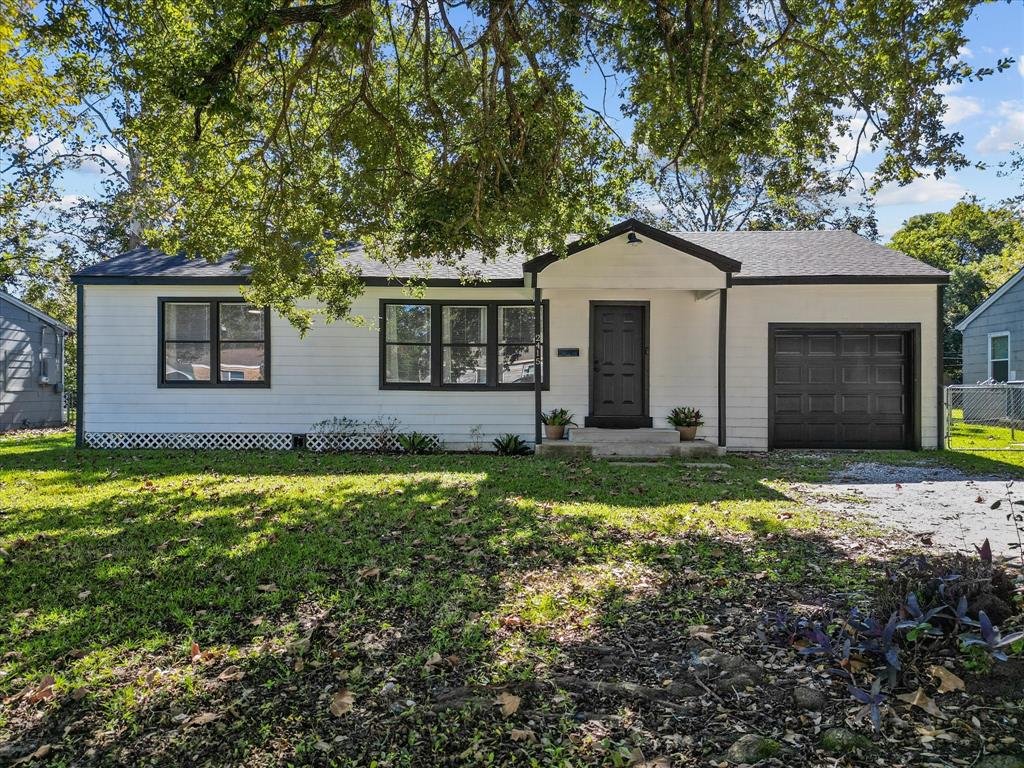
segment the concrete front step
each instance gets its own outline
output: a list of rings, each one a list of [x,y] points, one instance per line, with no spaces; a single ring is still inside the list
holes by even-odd
[[[659,442],[603,442],[584,444],[567,440],[542,442],[536,449],[538,455],[552,457],[641,458],[717,456],[724,451],[714,444],[703,440],[671,443]]]
[[[668,428],[642,428],[628,429],[586,428],[571,427],[568,431],[567,437],[570,442],[592,445],[629,443],[642,444],[675,444],[680,442],[678,430]]]

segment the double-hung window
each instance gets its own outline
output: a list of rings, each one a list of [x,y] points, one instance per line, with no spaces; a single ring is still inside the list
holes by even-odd
[[[535,346],[534,304],[530,302],[502,301],[459,302],[382,300],[380,313],[381,363],[380,379],[382,388],[459,389],[532,389],[536,372],[535,351],[539,351],[542,362],[546,353],[545,337],[547,304],[543,303],[540,346]]]
[[[268,387],[270,383],[269,356],[269,311],[238,299],[160,299],[160,325],[159,386],[176,387]]]
[[[1007,382],[1010,376],[1009,363],[1009,355],[1010,337],[1008,332],[989,334],[989,378],[997,382]]]

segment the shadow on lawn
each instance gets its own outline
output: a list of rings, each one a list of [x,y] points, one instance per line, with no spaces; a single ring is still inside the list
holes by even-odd
[[[803,584],[805,602],[832,588],[852,556],[818,530],[795,531],[783,512],[789,499],[762,482],[763,472],[684,470],[676,464],[640,469],[485,457],[315,457],[301,454],[231,455],[231,475],[188,480],[218,466],[218,455],[116,453],[119,475],[111,478],[110,455],[43,450],[16,456],[4,469],[46,469],[73,474],[73,482],[95,494],[86,504],[54,493],[69,477],[34,477],[40,485],[25,519],[0,517],[0,533],[14,539],[5,565],[0,621],[7,631],[0,687],[8,695],[50,673],[59,678],[53,702],[14,705],[6,726],[14,754],[25,754],[44,742],[77,757],[92,745],[108,764],[181,764],[207,752],[213,764],[283,760],[326,763],[326,753],[364,763],[371,757],[410,753],[424,764],[471,748],[482,721],[493,731],[499,719],[493,712],[433,711],[439,692],[471,683],[512,683],[548,675],[582,644],[600,644],[638,605],[653,623],[638,622],[632,645],[671,647],[688,625],[726,600],[760,595],[768,571],[779,584]],[[356,696],[357,708],[342,720],[330,714],[326,693],[348,684]],[[205,711],[219,714],[207,725],[182,725],[174,716]],[[555,726],[562,714],[573,715],[570,699],[540,718]],[[193,666],[187,650],[193,640],[214,658]],[[217,676],[229,664],[245,670],[245,679],[219,682]],[[727,503],[721,512],[692,513],[694,504]],[[429,655],[458,658],[424,670]],[[542,746],[517,743],[516,750],[542,755]],[[83,685],[88,693],[74,702],[68,691]],[[828,564],[830,572],[813,572],[810,563]]]

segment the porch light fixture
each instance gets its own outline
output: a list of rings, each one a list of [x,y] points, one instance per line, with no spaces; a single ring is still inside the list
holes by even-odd
[[[627,244],[634,245],[639,244],[643,242],[637,235],[634,231],[629,231],[627,238]]]

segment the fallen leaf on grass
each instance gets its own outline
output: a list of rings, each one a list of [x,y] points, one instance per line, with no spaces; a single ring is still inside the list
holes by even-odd
[[[527,741],[534,743],[538,742],[536,735],[531,729],[528,728],[524,729],[513,729],[511,732],[511,739],[516,742]]]
[[[52,747],[48,744],[44,744],[28,755],[22,757],[15,761],[14,761],[13,765],[17,765],[29,762],[35,759],[42,759],[48,757],[52,751]]]
[[[687,628],[687,633],[690,638],[703,640],[710,643],[714,641],[714,637],[715,631],[714,627],[707,625],[692,625]]]
[[[187,726],[198,726],[208,724],[219,719],[222,716],[218,713],[210,712],[203,712],[188,720],[185,724]]]
[[[39,684],[28,697],[28,703],[32,704],[49,699],[53,696],[53,687],[55,680],[52,676],[48,675],[41,680]]]
[[[334,694],[331,701],[330,708],[331,713],[337,717],[340,717],[352,711],[354,702],[354,695],[346,688],[345,688]]]
[[[231,665],[222,670],[218,677],[219,680],[227,682],[241,680],[244,676],[244,671],[237,666]]]
[[[942,694],[959,690],[965,690],[965,684],[963,680],[943,666],[933,665],[927,670],[931,676],[940,679],[940,684],[937,693]]]
[[[936,717],[945,718],[945,714],[940,710],[931,698],[929,698],[922,688],[919,688],[913,693],[902,694],[897,696],[898,699],[918,708]]]
[[[278,588],[276,584],[272,583],[268,583],[266,584],[261,584],[257,586],[257,590],[268,593],[277,592]]]
[[[435,652],[427,659],[424,666],[426,670],[431,671],[436,667],[442,664],[443,660],[439,653]]]
[[[372,567],[361,570],[358,574],[359,580],[366,580],[379,578],[381,574],[380,568]]]
[[[503,716],[508,717],[515,713],[518,709],[521,702],[521,698],[512,694],[505,692],[501,692],[495,700],[495,705],[500,705]]]
[[[70,695],[73,701],[79,701],[84,698],[87,694],[87,688],[80,686],[72,690]]]
[[[78,599],[84,600],[88,598],[91,594],[90,590],[86,589],[78,593]]]

